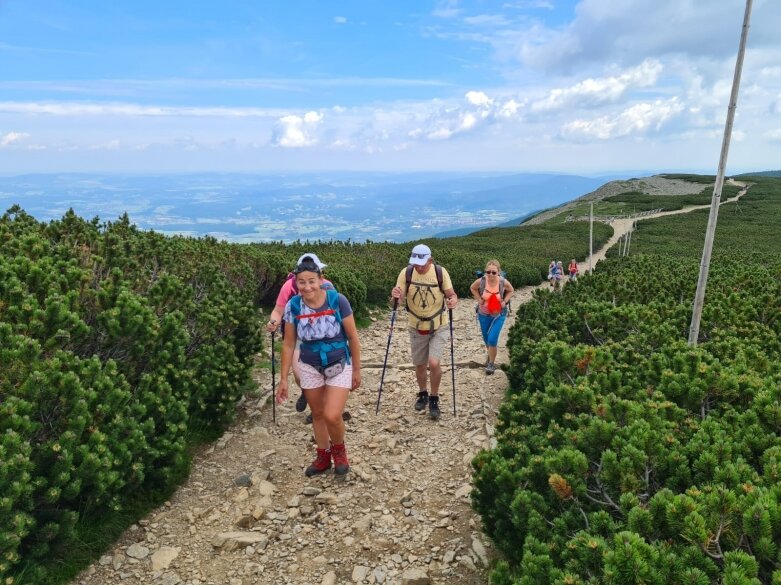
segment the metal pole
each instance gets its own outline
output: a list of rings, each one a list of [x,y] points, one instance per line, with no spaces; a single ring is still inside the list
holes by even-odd
[[[629,238],[625,252],[626,257],[627,256],[629,255],[629,251],[631,244],[632,237],[636,227],[636,223],[634,221],[633,223],[629,233]]]
[[[590,204],[590,215],[589,246],[590,250],[589,255],[589,273],[593,273],[593,200]]]
[[[378,389],[378,396],[376,406],[375,415],[377,415],[379,411],[382,391],[384,380],[391,341],[398,305],[399,299],[395,298],[394,300],[392,313],[391,315],[389,332],[381,377]]]
[[[453,403],[453,411],[454,417],[456,414],[456,381],[455,374],[454,351],[453,328],[453,310],[448,308],[449,314],[450,340],[451,358],[451,371],[452,381]]]
[[[275,338],[275,334],[272,330],[271,335],[271,352],[270,350],[271,358],[272,380],[272,422],[276,425],[276,379],[275,356],[274,346]]]
[[[708,276],[713,244],[728,153],[737,101],[748,32],[752,5],[752,0],[747,0],[746,5],[741,36],[734,74],[733,83],[722,145],[718,170],[713,193],[696,291],[695,296],[688,342],[691,347],[697,345],[699,334],[701,318]]]

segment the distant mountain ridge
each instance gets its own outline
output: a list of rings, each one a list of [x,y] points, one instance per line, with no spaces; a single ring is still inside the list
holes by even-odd
[[[737,177],[747,177],[751,176],[766,177],[781,177],[781,170],[775,170],[771,171],[767,171],[744,173],[733,176]]]

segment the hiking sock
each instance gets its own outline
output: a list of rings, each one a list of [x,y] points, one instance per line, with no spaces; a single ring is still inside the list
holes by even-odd
[[[425,390],[419,390],[416,401],[414,407],[416,411],[421,411],[425,409],[428,403],[429,397],[429,393]]]

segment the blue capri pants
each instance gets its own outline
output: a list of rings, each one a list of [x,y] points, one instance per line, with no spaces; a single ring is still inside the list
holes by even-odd
[[[503,312],[497,316],[478,314],[478,319],[480,326],[483,339],[486,346],[491,347],[495,347],[498,345],[498,341],[501,330],[506,319],[506,314]]]

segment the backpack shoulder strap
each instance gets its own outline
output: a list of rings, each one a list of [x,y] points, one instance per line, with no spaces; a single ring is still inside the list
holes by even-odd
[[[300,295],[297,294],[290,298],[291,311],[292,317],[297,318],[301,313],[301,303],[302,299]]]
[[[406,269],[405,277],[406,283],[405,294],[407,293],[411,284],[414,267],[413,265],[409,265]]]
[[[481,276],[479,286],[479,293],[482,298],[482,296],[486,287],[486,278],[485,276]]]
[[[326,292],[327,301],[329,308],[334,311],[334,315],[340,325],[342,324],[342,317],[339,304],[339,294],[336,290],[332,288],[333,289],[327,289]]]
[[[443,293],[444,295],[443,282],[443,270],[442,266],[438,264],[434,264],[436,277],[439,288]]]

